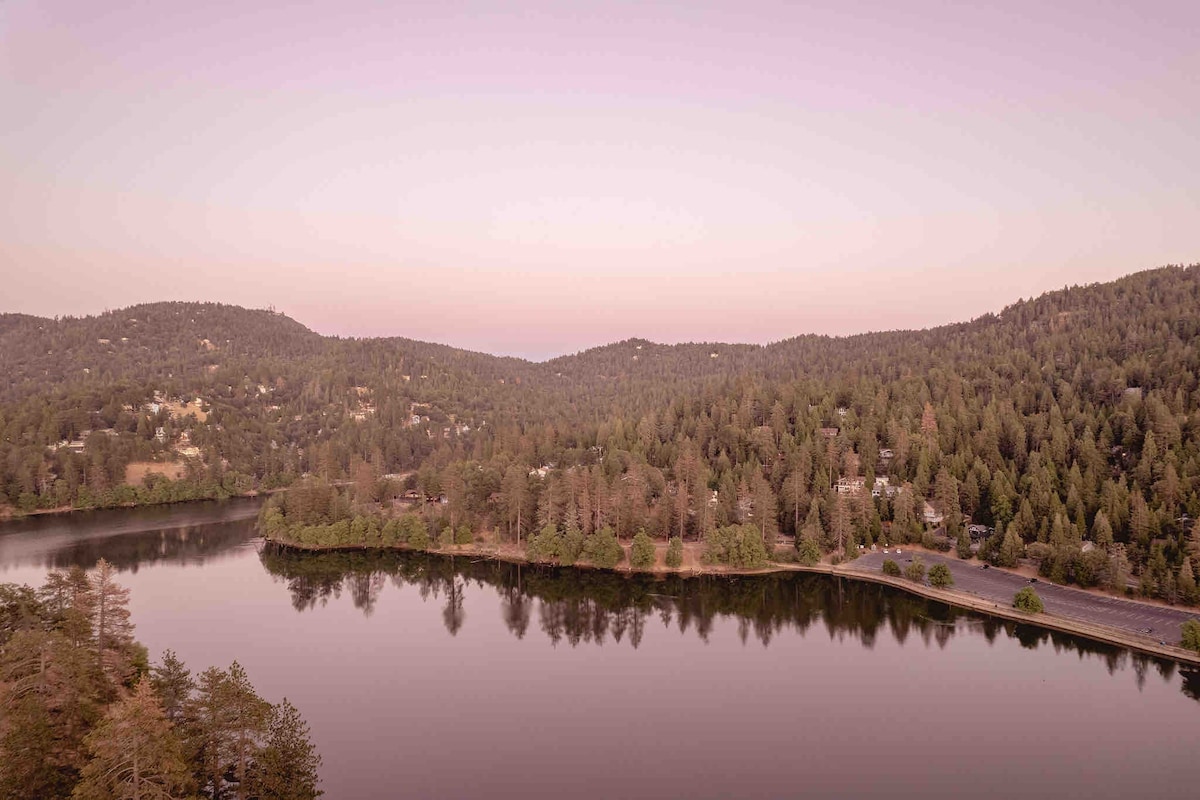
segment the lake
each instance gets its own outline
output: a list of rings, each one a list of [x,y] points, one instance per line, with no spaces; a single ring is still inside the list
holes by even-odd
[[[734,797],[1111,798],[1192,796],[1200,776],[1200,672],[1119,649],[954,609],[886,587],[815,575],[656,579],[409,553],[297,554],[263,546],[253,530],[254,500],[38,518],[0,525],[0,582],[40,584],[49,569],[109,559],[129,588],[137,637],[156,659],[173,648],[194,672],[238,660],[266,700],[290,699],[307,718],[324,761],[322,786],[330,799],[407,797]]]

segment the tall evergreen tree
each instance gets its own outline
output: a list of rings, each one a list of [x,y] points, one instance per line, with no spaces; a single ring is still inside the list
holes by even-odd
[[[249,778],[249,795],[257,800],[312,800],[324,794],[318,788],[321,759],[310,739],[309,727],[295,707],[285,697],[282,702],[272,708],[267,724],[268,733]]]
[[[75,800],[109,800],[113,798],[131,798],[135,800],[162,800],[184,797],[190,779],[179,740],[161,706],[148,678],[143,677],[136,685],[132,694],[110,706],[101,722],[85,739],[91,758],[81,772],[80,779],[71,796]]]

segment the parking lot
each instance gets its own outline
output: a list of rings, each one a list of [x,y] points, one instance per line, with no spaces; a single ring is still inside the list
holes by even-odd
[[[1111,627],[1143,635],[1172,644],[1180,642],[1180,626],[1187,619],[1200,617],[1199,613],[1096,594],[1039,580],[1032,585],[1027,577],[997,569],[982,569],[980,562],[965,562],[958,559],[921,551],[921,556],[927,567],[937,563],[947,564],[954,578],[954,589],[1006,606],[1010,606],[1014,595],[1023,586],[1033,585],[1048,613]],[[879,572],[885,559],[894,559],[903,569],[915,552],[902,549],[898,556],[894,550],[887,554],[881,550],[866,553],[850,565],[854,569]]]

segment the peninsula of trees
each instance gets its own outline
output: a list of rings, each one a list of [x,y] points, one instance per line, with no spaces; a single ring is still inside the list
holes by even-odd
[[[1196,603],[1200,537],[1192,521],[1200,512],[1200,275],[1199,265],[1151,270],[1109,283],[1062,289],[958,325],[839,338],[804,336],[765,346],[710,344],[661,345],[634,339],[537,364],[402,339],[340,339],[319,336],[280,314],[208,304],[159,303],[77,320],[0,315],[0,500],[10,513],[208,497],[274,489],[308,479],[342,486],[339,501],[288,519],[289,530],[354,539],[356,518],[375,519],[381,537],[391,519],[430,539],[487,536],[567,560],[600,539],[696,542],[726,536],[725,553],[740,553],[753,529],[768,555],[783,543],[800,559],[849,557],[861,545],[920,541],[1007,565],[1028,558],[1049,578],[1186,603]]]

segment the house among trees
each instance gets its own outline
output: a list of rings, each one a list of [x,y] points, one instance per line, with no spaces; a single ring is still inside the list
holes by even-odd
[[[944,519],[944,515],[937,511],[931,503],[925,501],[923,511],[923,519],[926,524],[935,526],[943,524]]]
[[[890,498],[899,492],[899,487],[895,487],[891,486],[889,477],[885,475],[876,475],[871,491],[872,496],[877,498],[885,495]]]
[[[969,524],[967,528],[969,536],[972,542],[981,541],[992,535],[995,531],[991,527],[979,524]]]
[[[844,477],[839,479],[835,485],[835,489],[838,494],[856,495],[862,492],[865,487],[865,478],[856,476],[854,477]]]

